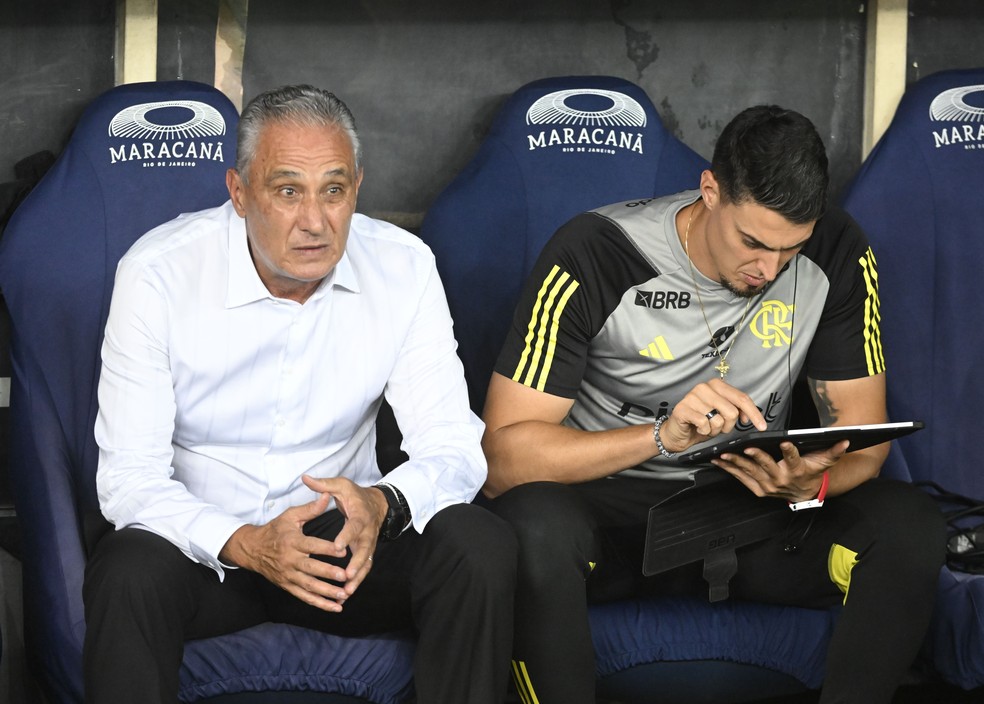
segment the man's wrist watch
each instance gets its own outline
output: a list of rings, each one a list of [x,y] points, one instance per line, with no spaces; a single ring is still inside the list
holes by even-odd
[[[391,541],[397,539],[411,523],[411,513],[407,502],[402,492],[394,486],[386,482],[378,482],[375,486],[381,490],[387,501],[388,508],[380,529],[380,540]]]

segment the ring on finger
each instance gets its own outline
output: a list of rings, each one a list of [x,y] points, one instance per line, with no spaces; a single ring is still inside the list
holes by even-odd
[[[705,414],[705,417],[709,420],[713,419],[718,413],[717,409],[713,409],[711,410]]]

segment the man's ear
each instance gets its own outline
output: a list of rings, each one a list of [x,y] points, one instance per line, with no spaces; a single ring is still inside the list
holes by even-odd
[[[709,209],[713,209],[721,200],[720,188],[711,170],[705,170],[701,173],[700,184],[701,195],[705,206]]]
[[[361,184],[363,180],[364,173],[364,169],[360,166],[356,179],[355,184],[355,188],[356,202],[357,202],[359,190],[361,188]]]
[[[241,217],[245,217],[245,186],[239,173],[235,168],[229,168],[226,173],[226,184],[230,197],[232,203],[237,213]]]

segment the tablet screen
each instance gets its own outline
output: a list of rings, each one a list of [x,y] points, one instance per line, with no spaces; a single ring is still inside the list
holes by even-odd
[[[739,453],[749,447],[758,447],[768,451],[776,461],[783,458],[779,443],[787,440],[795,444],[801,454],[827,449],[845,439],[850,441],[848,452],[879,444],[911,433],[924,427],[921,420],[879,424],[768,431],[753,431],[715,443],[708,444],[680,455],[679,461],[684,464],[706,463],[724,453]]]

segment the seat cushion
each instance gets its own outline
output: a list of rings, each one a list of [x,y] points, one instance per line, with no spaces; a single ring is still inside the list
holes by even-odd
[[[409,633],[388,634],[356,638],[336,636],[294,626],[266,623],[232,634],[189,642],[186,647],[180,674],[180,701],[193,702],[232,692],[293,691],[333,692],[363,698],[375,704],[394,704],[405,701],[412,692],[414,641]]]
[[[720,660],[758,666],[791,676],[810,688],[819,687],[823,679],[827,646],[840,607],[824,610],[764,605],[729,600],[712,604],[699,598],[674,598],[641,598],[592,606],[589,615],[597,659],[598,676],[602,678],[634,667],[662,661]]]
[[[984,686],[984,581],[984,575],[975,575],[957,572],[944,568],[940,576],[935,613],[923,653],[944,680],[967,690]]]

